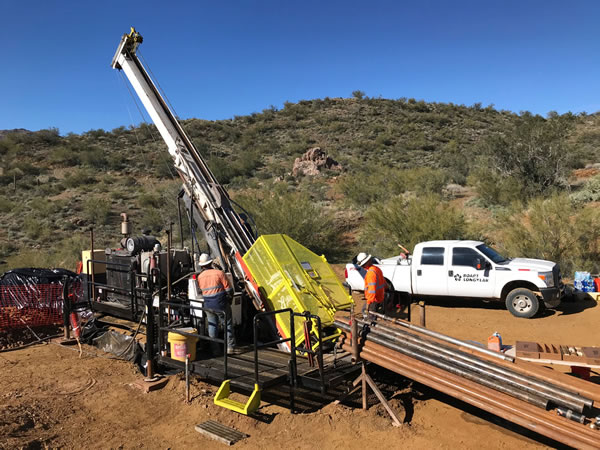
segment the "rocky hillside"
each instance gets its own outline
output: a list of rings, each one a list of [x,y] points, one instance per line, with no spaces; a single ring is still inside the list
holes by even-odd
[[[372,207],[385,207],[382,220],[388,224],[397,212],[385,202],[393,200],[404,208],[415,208],[424,203],[460,212],[460,227],[440,211],[434,229],[415,232],[417,225],[397,224],[392,237],[409,243],[426,236],[475,235],[499,242],[487,228],[500,213],[515,214],[526,211],[529,196],[573,195],[575,187],[591,194],[582,202],[589,206],[596,199],[593,186],[581,179],[568,178],[571,171],[600,161],[600,119],[595,115],[534,117],[486,107],[431,103],[411,99],[327,98],[307,101],[223,121],[186,120],[183,125],[217,177],[240,202],[255,215],[262,232],[286,232],[335,259],[344,260],[359,246],[377,247],[369,230],[377,213]],[[72,267],[81,248],[88,247],[89,228],[94,227],[99,247],[117,244],[119,213],[128,212],[137,231],[146,226],[159,231],[176,218],[176,195],[180,187],[163,143],[153,125],[143,125],[131,129],[99,130],[61,136],[56,128],[31,133],[25,130],[0,130],[0,270],[23,265]],[[311,148],[320,147],[321,157],[334,159],[342,169],[325,165],[316,176],[293,171],[294,161]],[[495,158],[504,148],[517,149],[506,158],[516,158],[520,144],[539,135],[534,145],[540,152],[530,155],[537,162],[519,172],[515,166]],[[515,190],[530,192],[516,211],[509,211]],[[549,153],[552,146],[570,158],[548,161],[535,159]],[[423,222],[431,222],[423,211],[409,214]],[[391,251],[391,240],[378,247],[381,251]],[[543,173],[537,168],[554,166],[561,169]],[[584,177],[593,181],[594,167]]]

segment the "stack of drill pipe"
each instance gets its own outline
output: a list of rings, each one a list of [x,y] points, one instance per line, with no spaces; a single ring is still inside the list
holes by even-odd
[[[596,404],[600,404],[600,386],[581,379],[568,376],[563,373],[541,365],[519,359],[508,357],[501,353],[489,351],[480,348],[466,347],[467,343],[451,338],[451,341],[436,339],[435,336],[442,338],[448,338],[447,336],[402,320],[394,319],[379,314],[375,314],[379,317],[389,321],[400,327],[408,328],[413,333],[417,336],[422,336],[428,338],[434,342],[445,343],[454,341],[457,349],[470,354],[475,355],[480,358],[524,375],[534,377],[541,381],[544,381],[555,385],[558,387],[578,393],[582,396],[594,401]],[[400,329],[394,325],[393,329]]]
[[[512,422],[555,440],[579,448],[600,448],[600,432],[559,416],[553,411],[548,411],[542,406],[549,401],[541,395],[520,395],[515,397],[510,390],[499,391],[494,383],[483,384],[473,380],[478,377],[465,376],[465,369],[448,371],[450,364],[446,359],[442,364],[432,365],[430,361],[416,359],[417,351],[411,356],[372,341],[377,337],[370,331],[365,339],[360,339],[360,357],[452,396]],[[336,325],[346,331],[350,330],[349,324],[339,320]],[[344,350],[352,351],[348,338],[342,340]],[[571,401],[577,404],[578,399],[575,393]],[[589,399],[583,399],[580,403],[589,404]],[[383,344],[389,344],[385,338],[382,338]],[[547,388],[542,394],[548,394]],[[537,383],[542,380],[531,380]],[[499,380],[496,384],[503,383]]]
[[[504,367],[452,348],[446,345],[435,343],[402,330],[394,329],[378,323],[370,328],[370,340],[414,358],[451,372],[533,404],[542,408],[546,409],[549,403],[567,408],[580,413],[593,406],[593,401],[575,393],[529,376],[522,375]],[[366,322],[358,320],[358,326],[369,326]]]

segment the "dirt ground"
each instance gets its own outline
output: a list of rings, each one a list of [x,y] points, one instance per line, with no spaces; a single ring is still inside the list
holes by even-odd
[[[215,406],[212,401],[217,388],[196,379],[192,382],[192,403],[184,404],[185,384],[181,375],[173,375],[162,390],[146,394],[130,385],[142,377],[132,363],[113,359],[92,347],[85,347],[86,352],[80,360],[76,348],[50,343],[0,354],[0,448],[147,448],[158,449],[219,448],[225,446],[194,431],[194,425],[207,420],[214,420],[248,434],[248,438],[235,444],[235,448],[346,449],[410,447],[415,448],[498,448],[527,448],[542,447],[551,443],[537,440],[507,423],[419,385],[411,386],[409,382],[398,380],[406,388],[391,401],[404,419],[401,398],[407,406],[409,422],[398,428],[392,426],[382,407],[373,402],[367,411],[344,404],[330,404],[314,412],[291,415],[287,409],[264,402],[260,411],[265,419],[259,421]],[[567,303],[557,311],[531,320],[514,318],[500,306],[467,300],[449,302],[441,300],[427,306],[427,327],[461,338],[485,342],[489,335],[498,330],[507,344],[520,340],[565,344],[600,346],[599,322],[600,310],[594,301]]]

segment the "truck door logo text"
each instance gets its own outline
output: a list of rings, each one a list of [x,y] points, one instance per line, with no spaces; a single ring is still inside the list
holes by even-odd
[[[489,279],[486,277],[479,277],[479,274],[475,273],[471,274],[455,274],[454,277],[455,281],[458,282],[464,281],[465,282],[489,282]]]

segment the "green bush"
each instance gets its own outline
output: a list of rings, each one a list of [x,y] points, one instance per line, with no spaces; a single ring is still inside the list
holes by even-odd
[[[136,222],[139,223],[139,229],[149,228],[153,232],[159,231],[163,229],[167,223],[160,209],[152,208],[143,209],[141,217],[135,217],[137,218]]]
[[[143,208],[161,208],[163,205],[160,197],[158,194],[148,193],[142,193],[138,198],[138,205]]]
[[[524,211],[516,207],[498,218],[496,228],[500,231],[498,245],[508,256],[546,259],[560,263],[564,273],[572,273],[576,270],[600,271],[600,211],[591,207],[582,208],[573,204],[566,194],[556,194],[549,198],[534,198]]]
[[[406,191],[418,193],[418,195],[433,194],[440,194],[449,181],[448,173],[444,170],[427,167],[418,167],[413,169],[397,170],[391,172],[390,184],[387,189],[391,189],[391,194],[401,193]]]
[[[0,197],[0,213],[8,213],[12,211],[15,205],[12,201],[4,197]]]
[[[81,162],[86,165],[94,168],[98,168],[105,169],[107,164],[107,159],[103,150],[99,148],[90,148],[85,151],[81,153]]]
[[[413,192],[419,195],[432,194],[440,194],[450,179],[444,170],[425,167],[410,169],[397,169],[383,166],[369,165],[368,167],[351,173],[347,173],[341,176],[337,185],[337,190],[352,204],[363,207],[405,192]]]
[[[470,237],[462,212],[442,200],[438,195],[428,194],[417,198],[409,198],[395,197],[390,199],[382,204],[375,205],[366,212],[364,223],[359,241],[361,245],[366,251],[382,256],[390,256],[399,252],[397,244],[401,244],[411,250],[417,242],[440,239],[464,239]]]
[[[467,179],[469,173],[470,163],[468,155],[466,150],[460,146],[456,140],[450,140],[442,149],[439,161],[440,166],[447,169],[451,181],[459,184],[464,185]]]
[[[479,168],[474,170],[467,179],[468,184],[474,187],[480,199],[483,206],[488,207],[496,205],[508,205],[516,200],[524,200],[523,191],[524,187],[522,181],[516,177],[503,177],[497,173],[487,169]]]
[[[582,187],[571,195],[572,200],[579,203],[600,201],[600,175],[596,175],[596,176],[589,179],[585,183]]]
[[[30,239],[37,242],[43,242],[49,239],[52,233],[52,231],[49,226],[44,219],[38,217],[33,215],[29,215],[24,218],[23,224],[23,230],[25,231],[25,235]]]
[[[338,181],[337,188],[342,195],[351,203],[358,206],[367,206],[377,201],[385,195],[385,184],[382,184],[382,177],[378,174],[378,170],[374,168],[371,175],[365,171],[361,171],[352,173],[347,173],[341,176]]]
[[[53,241],[51,249],[25,249],[12,246],[10,252],[3,254],[7,262],[3,265],[0,261],[0,273],[11,268],[22,267],[54,268],[57,267],[65,268],[75,271],[77,262],[81,260],[81,250],[89,248],[90,242],[86,235],[74,235],[57,242]]]
[[[29,203],[29,207],[36,216],[44,218],[48,217],[60,210],[60,205],[48,199],[44,198],[36,197]]]
[[[110,215],[111,207],[110,203],[106,199],[95,197],[89,197],[84,201],[83,208],[83,213],[85,218],[89,221],[95,225],[102,225],[107,224]]]
[[[567,178],[569,173],[578,159],[577,153],[568,140],[574,126],[574,119],[573,115],[555,116],[548,119],[524,113],[512,128],[501,134],[494,134],[485,139],[480,146],[480,151],[483,156],[479,162],[480,167],[489,167],[489,173],[494,175],[496,180],[503,181],[511,178],[517,181],[522,187],[520,198],[527,198],[539,195],[548,195],[557,190],[563,189],[568,186]]]
[[[50,153],[49,158],[51,162],[61,165],[69,167],[78,165],[81,163],[81,159],[79,153],[75,151],[71,148],[63,146],[58,146],[53,149]]]
[[[306,193],[291,193],[276,189],[273,193],[258,192],[257,195],[246,195],[235,198],[250,214],[256,223],[259,234],[286,234],[318,254],[324,254],[328,259],[333,260],[339,257],[341,250],[339,229],[336,225],[332,215],[321,205],[314,202]]]
[[[95,182],[95,178],[93,173],[89,170],[85,169],[76,169],[67,173],[65,177],[64,184],[70,188],[74,188],[82,186],[91,184]]]

